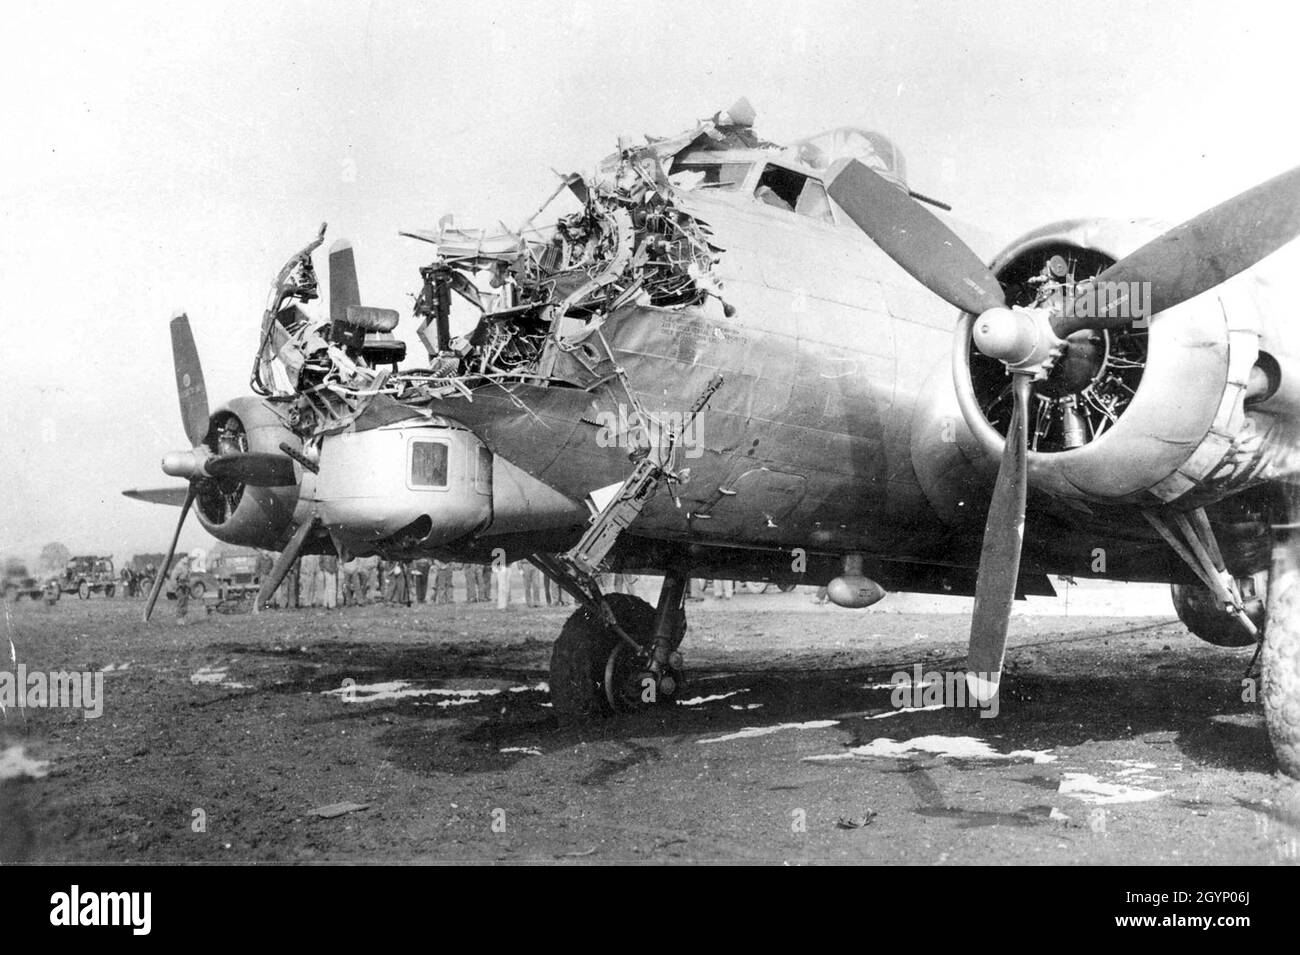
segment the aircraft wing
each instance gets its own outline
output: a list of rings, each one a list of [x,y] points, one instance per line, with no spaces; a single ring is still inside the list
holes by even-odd
[[[126,490],[122,492],[126,497],[151,503],[169,505],[179,507],[183,506],[189,490],[188,484],[163,488]]]

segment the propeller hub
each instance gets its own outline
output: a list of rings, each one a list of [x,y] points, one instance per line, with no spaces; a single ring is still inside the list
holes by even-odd
[[[189,480],[206,476],[203,467],[203,455],[196,450],[168,452],[162,459],[161,467],[164,473],[170,476],[183,478]]]
[[[1049,313],[1040,309],[995,307],[982,312],[972,326],[972,338],[977,349],[986,356],[1004,362],[1012,372],[1030,374],[1036,378],[1044,378],[1066,343],[1053,333],[1049,321]]]
[[[974,323],[972,334],[975,345],[981,352],[989,357],[1011,364],[1020,362],[1031,355],[1038,338],[1037,331],[1031,319],[1023,313],[1004,307],[996,307],[983,312]]]

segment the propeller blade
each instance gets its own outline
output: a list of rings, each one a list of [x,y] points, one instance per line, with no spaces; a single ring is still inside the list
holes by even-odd
[[[202,370],[187,315],[179,311],[170,322],[173,355],[182,421],[186,435],[192,446],[204,444],[209,428],[209,408]]]
[[[1300,166],[1219,204],[1154,239],[1096,276],[1091,283],[1105,294],[1092,295],[1090,315],[1081,317],[1069,312],[1052,322],[1054,330],[1061,339],[1083,328],[1102,329],[1129,324],[1134,317],[1127,301],[1135,283],[1150,282],[1149,296],[1144,304],[1147,315],[1169,309],[1219,284],[1251,266],[1300,235]],[[1078,293],[1088,294],[1086,285]]]
[[[360,306],[361,302],[354,255],[351,243],[345,239],[340,239],[331,246],[329,254],[329,310],[331,323],[338,325],[348,322],[348,306]]]
[[[827,191],[856,225],[899,265],[934,293],[960,310],[978,315],[991,308],[1006,305],[1005,297],[997,279],[973,251],[945,224],[902,190],[857,160],[839,160],[829,168],[826,183]]]
[[[301,549],[311,532],[319,522],[313,518],[302,523],[297,529],[284,550],[278,557],[267,577],[263,580],[254,604],[254,612],[260,612],[264,607],[266,602],[280,585],[297,558]]]
[[[1032,375],[1016,373],[1013,377],[1014,408],[987,518],[980,560],[967,661],[968,688],[981,703],[996,697],[1002,668],[1011,609],[1018,579],[1025,518],[1027,479],[1027,426]]]
[[[292,459],[283,455],[261,452],[233,452],[208,458],[204,463],[205,472],[214,477],[236,480],[249,486],[270,487],[292,486],[297,483]]]
[[[179,485],[174,487],[147,489],[131,489],[122,491],[123,495],[129,498],[155,504],[160,504],[181,507],[190,494],[190,487],[186,485]]]
[[[156,602],[165,582],[175,551],[181,531],[195,498],[197,491],[195,485],[191,484],[183,504],[177,524],[163,563],[156,574],[144,611],[144,621],[148,623]]]

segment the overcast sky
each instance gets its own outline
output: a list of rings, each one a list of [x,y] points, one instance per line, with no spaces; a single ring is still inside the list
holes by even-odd
[[[846,123],[873,126],[894,138],[907,157],[913,188],[953,203],[956,213],[1004,238],[1067,214],[1145,214],[1177,221],[1300,162],[1295,43],[1300,16],[1285,3],[1089,2],[601,3],[225,2],[28,5],[8,7],[0,43],[0,315],[0,551],[31,554],[54,539],[79,552],[129,554],[164,548],[177,512],[121,498],[123,488],[161,486],[160,455],[183,447],[166,321],[177,307],[191,316],[212,403],[244,392],[270,278],[326,219],[333,237],[354,239],[364,301],[408,312],[428,246],[396,236],[399,229],[431,227],[448,211],[464,224],[519,223],[554,186],[555,170],[585,169],[614,148],[619,134],[672,134],[746,95],[757,109],[759,134],[780,141]],[[193,520],[182,545],[210,541]]]

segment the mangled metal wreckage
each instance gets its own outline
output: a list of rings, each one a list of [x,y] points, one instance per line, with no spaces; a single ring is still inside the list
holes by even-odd
[[[430,359],[427,369],[396,371],[384,369],[403,349],[392,338],[396,312],[351,304],[313,322],[298,305],[318,295],[310,256],[324,234],[299,254],[281,274],[266,320],[254,388],[266,396],[294,397],[294,430],[308,439],[352,426],[360,410],[379,394],[413,408],[459,394],[470,398],[478,385],[513,381],[590,388],[616,372],[601,328],[643,306],[682,310],[716,298],[726,314],[733,313],[713,272],[722,250],[713,243],[709,227],[680,203],[681,187],[666,176],[672,159],[699,141],[722,148],[758,149],[761,145],[746,128],[709,122],[689,137],[624,148],[603,162],[593,177],[571,174],[521,230],[472,231],[446,226],[437,232],[402,233],[437,246],[436,260],[420,270],[424,284],[413,309]],[[542,228],[532,224],[565,188],[582,203],[582,209]],[[460,296],[482,315],[470,335],[451,337],[452,296]],[[485,276],[494,292],[479,289]]]

